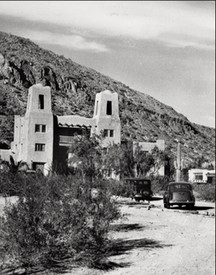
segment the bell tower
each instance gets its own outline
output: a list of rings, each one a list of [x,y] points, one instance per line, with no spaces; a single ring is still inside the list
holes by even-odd
[[[98,134],[102,133],[103,137],[104,137],[103,144],[101,144],[105,147],[109,145],[107,144],[114,143],[120,143],[121,141],[121,137],[120,133],[121,129],[119,114],[118,98],[118,94],[115,92],[111,92],[110,90],[106,90],[96,94],[96,95],[93,120],[94,119],[95,119],[96,125],[96,131],[94,131]]]
[[[28,95],[27,109],[24,118],[23,125],[24,129],[23,133],[22,152],[22,160],[26,162],[30,168],[34,170],[41,169],[44,174],[46,175],[51,167],[53,159],[53,116],[51,108],[51,88],[48,86],[44,86],[41,84],[37,84],[30,87]]]

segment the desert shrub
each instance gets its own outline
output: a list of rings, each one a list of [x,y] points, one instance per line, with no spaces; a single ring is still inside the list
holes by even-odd
[[[11,196],[18,195],[22,184],[22,174],[16,173],[18,174],[15,174],[10,171],[2,171],[4,172],[0,172],[0,194],[2,194],[4,196]]]
[[[107,184],[108,187],[109,185],[109,191],[110,191],[112,195],[126,197],[131,197],[133,192],[133,187],[131,184],[127,183],[123,180],[119,181],[110,179]],[[163,191],[165,187],[168,183],[169,181],[169,177],[165,176],[149,176],[151,177],[147,177],[151,180],[151,189],[153,193],[154,194],[161,193],[161,191]]]
[[[128,183],[127,183],[123,180],[118,180],[110,179],[107,181],[107,185],[111,194],[115,196],[130,197],[131,197],[132,193],[132,185]]]
[[[95,265],[106,257],[106,252],[108,240],[108,235],[110,222],[119,217],[119,212],[115,204],[111,199],[111,194],[104,181],[97,181],[83,184],[80,179],[70,176],[65,176],[53,175],[47,178],[42,175],[29,175],[23,174],[18,198],[17,202],[6,206],[4,216],[2,220],[1,240],[4,240],[1,251],[9,259],[25,268],[29,270],[36,265],[46,267],[58,260],[69,258],[72,260],[81,261],[91,265]]]
[[[215,184],[198,184],[194,183],[193,185],[194,191],[198,193],[197,196],[198,199],[207,200],[207,201],[211,201],[215,202]]]
[[[165,186],[167,185],[169,181],[169,177],[165,176],[153,176],[149,179],[151,179],[151,182],[152,186],[151,186],[153,194],[155,194],[159,193],[164,190]]]

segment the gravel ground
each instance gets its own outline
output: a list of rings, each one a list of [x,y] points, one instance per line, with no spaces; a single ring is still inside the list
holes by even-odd
[[[170,209],[164,209],[162,200],[158,197],[153,199],[149,204],[146,202],[137,203],[129,199],[118,198],[117,200],[124,215],[123,219],[112,225],[110,236],[115,244],[115,248],[112,254],[109,258],[109,263],[110,269],[106,270],[99,270],[82,267],[73,269],[64,275],[137,275],[141,274],[150,275],[189,275],[211,275],[215,274],[215,204],[201,201],[197,201],[194,210],[179,209],[177,206]],[[0,212],[3,208],[4,204],[4,199],[0,199]],[[45,274],[55,274],[49,272]]]
[[[121,210],[125,217],[119,222],[113,225],[113,229],[110,235],[119,245],[115,254],[108,259],[113,263],[113,269],[105,271],[83,268],[74,269],[66,275],[74,274],[79,275],[125,275],[166,275],[215,275],[215,204],[201,201],[197,201],[194,210],[179,209],[177,206],[170,209],[164,209],[162,200],[155,200],[150,202],[150,205],[146,203],[136,203],[128,199],[119,198],[118,202],[121,206]]]

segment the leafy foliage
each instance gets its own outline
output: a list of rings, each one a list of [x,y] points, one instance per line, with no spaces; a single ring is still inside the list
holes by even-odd
[[[127,142],[129,143],[121,144],[114,144],[109,146],[106,151],[104,157],[104,166],[106,170],[106,175],[110,175],[113,171],[115,175],[120,175],[122,178],[127,177],[133,177],[134,175],[134,160],[132,144],[131,142]]]
[[[136,173],[138,177],[142,176],[146,176],[147,172],[151,171],[150,170],[154,165],[154,159],[152,154],[147,152],[142,151],[140,146],[138,145],[137,144],[135,151],[135,161]]]
[[[27,269],[31,269],[34,265],[46,267],[57,260],[62,260],[68,257],[72,261],[81,261],[87,264],[95,266],[106,257],[108,246],[108,235],[110,222],[120,217],[120,214],[114,202],[111,198],[111,193],[103,172],[103,152],[99,142],[99,137],[90,137],[86,135],[74,137],[74,141],[71,147],[73,153],[71,163],[76,166],[75,172],[75,176],[61,176],[53,174],[52,176],[46,177],[37,173],[32,175],[16,170],[12,172],[5,172],[0,174],[2,183],[7,179],[7,186],[18,187],[17,193],[18,197],[16,204],[9,204],[5,210],[5,217],[3,221],[2,232],[4,241],[3,250],[7,256]],[[16,178],[8,175],[15,175],[16,172]]]
[[[111,198],[110,193],[106,186],[105,182],[101,181],[94,182],[94,186],[84,183],[77,178],[54,175],[48,178],[45,177],[41,174],[27,175],[21,172],[18,177],[19,178],[20,190],[16,203],[8,204],[5,210],[5,214],[2,222],[1,239],[4,240],[2,249],[7,258],[29,270],[36,265],[47,267],[57,260],[62,260],[69,257],[73,261],[83,261],[90,265],[95,265],[106,256],[106,252],[108,241],[108,234],[110,222],[119,217],[119,212]],[[97,195],[93,196],[92,189],[94,187],[97,191]]]
[[[69,161],[70,165],[77,168],[76,169],[78,173],[78,174],[83,176],[82,177],[84,182],[89,179],[92,183],[95,179],[104,177],[103,176],[103,167],[102,152],[103,154],[102,148],[100,144],[101,137],[95,135],[90,138],[87,134],[81,135],[83,136],[78,135],[74,137],[73,136],[73,141],[69,150],[72,154],[72,155]]]
[[[163,192],[166,185],[167,185],[170,180],[168,176],[163,176],[165,177],[159,176],[153,176],[149,179],[151,179],[152,187],[151,185],[153,193],[154,194],[160,194],[162,190]]]
[[[203,200],[215,202],[215,184],[198,184],[194,183],[193,185],[194,191],[196,191],[198,194],[198,198]]]

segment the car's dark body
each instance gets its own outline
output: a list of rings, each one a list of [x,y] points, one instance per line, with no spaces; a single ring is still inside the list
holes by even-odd
[[[165,192],[163,197],[164,205],[165,208],[170,208],[171,205],[177,205],[180,207],[184,205],[188,207],[189,208],[193,208],[195,204],[195,198],[193,194],[193,191],[192,186],[190,183],[186,182],[170,182],[166,187]]]
[[[152,196],[151,184],[151,180],[144,178],[129,178],[125,179],[126,184],[129,184],[131,188],[131,197],[135,199],[136,201],[145,200],[149,200]]]

